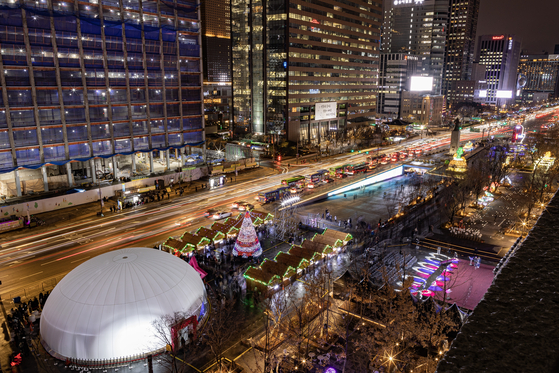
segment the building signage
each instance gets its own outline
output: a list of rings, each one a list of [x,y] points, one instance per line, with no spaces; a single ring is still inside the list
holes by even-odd
[[[504,35],[500,35],[498,36],[494,36],[493,35],[492,40],[502,40],[504,39]]]
[[[394,0],[394,5],[412,4],[419,5],[419,4],[423,4],[424,0]]]
[[[513,92],[510,90],[497,90],[496,95],[497,98],[504,98],[509,99],[513,97]]]
[[[324,102],[320,103],[316,103],[315,108],[315,120],[334,119],[337,117],[337,103],[335,102]]]

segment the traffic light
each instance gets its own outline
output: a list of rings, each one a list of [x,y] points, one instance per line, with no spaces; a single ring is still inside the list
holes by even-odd
[[[278,162],[281,162],[281,155],[278,155]]]
[[[355,151],[352,149],[351,152],[352,153]]]
[[[369,151],[367,151],[366,153],[368,156],[369,152]]]
[[[360,155],[361,151],[361,150],[359,150],[358,152]]]

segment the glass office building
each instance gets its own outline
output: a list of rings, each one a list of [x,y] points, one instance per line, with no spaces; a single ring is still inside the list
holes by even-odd
[[[374,124],[376,109],[376,91],[379,72],[379,57],[380,27],[382,20],[381,1],[371,0],[332,1],[310,0],[302,2],[278,0],[259,1],[232,0],[233,85],[234,119],[235,128],[243,128],[242,132],[281,136],[291,141],[305,143],[317,143],[345,132],[353,121],[363,124]],[[315,115],[317,103],[331,105],[328,116]]]
[[[115,155],[131,155],[141,151],[152,157],[152,149],[169,154],[168,149],[184,152],[185,145],[198,146],[204,143],[204,126],[202,112],[199,9],[195,0],[146,1],[142,0],[92,0],[88,1],[54,0],[0,0],[1,13],[0,24],[0,78],[2,89],[0,100],[0,170],[7,171],[23,167],[39,168],[42,164],[64,166],[71,172],[69,161],[87,162],[94,158],[114,159]],[[96,169],[94,160],[86,166]]]

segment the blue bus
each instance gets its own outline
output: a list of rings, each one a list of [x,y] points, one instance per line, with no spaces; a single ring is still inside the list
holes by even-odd
[[[264,204],[273,202],[282,198],[284,195],[289,193],[289,187],[273,187],[275,188],[268,189],[263,191],[259,193],[257,197],[255,197],[258,201]]]

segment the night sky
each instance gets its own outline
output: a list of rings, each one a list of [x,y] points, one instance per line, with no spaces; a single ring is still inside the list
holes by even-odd
[[[559,0],[481,0],[477,35],[492,34],[516,34],[522,41],[522,49],[526,50],[530,53],[541,53],[544,49],[552,55],[555,44],[559,44]]]

